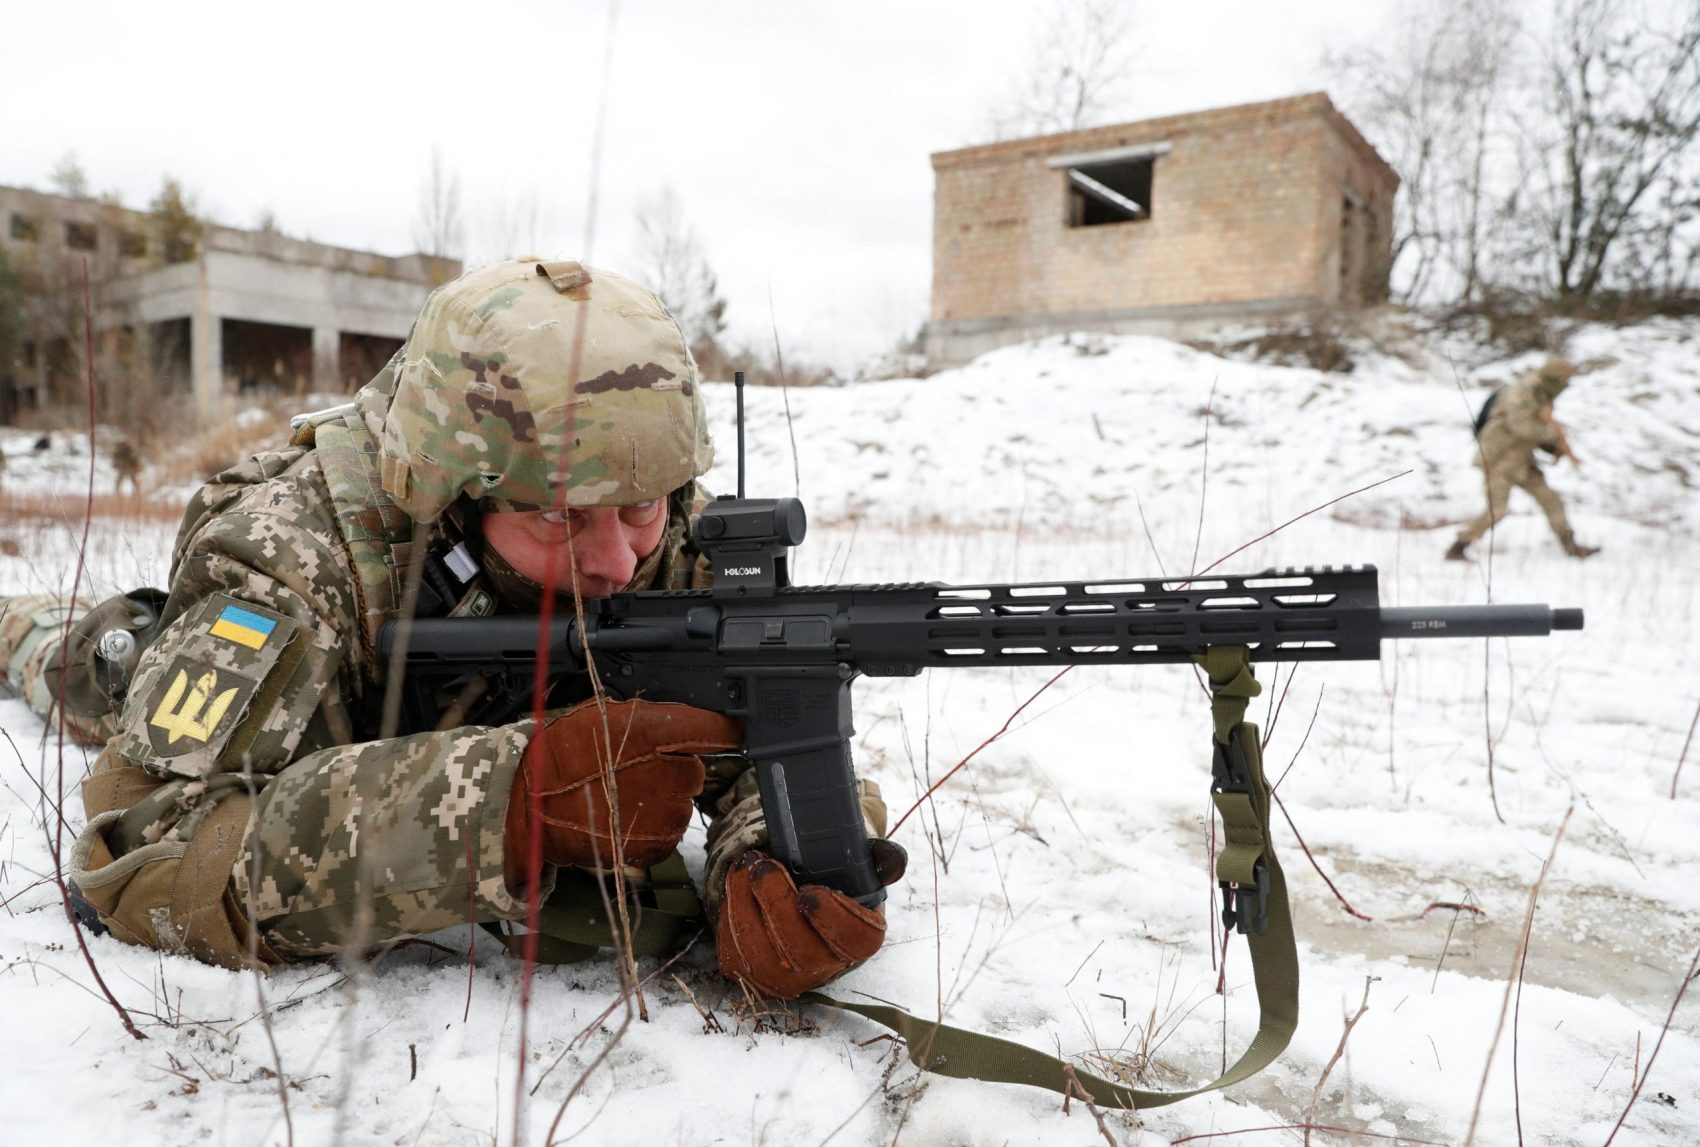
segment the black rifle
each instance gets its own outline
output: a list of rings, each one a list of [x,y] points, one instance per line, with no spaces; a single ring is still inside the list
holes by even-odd
[[[556,618],[541,637],[538,617],[412,620],[383,626],[376,650],[378,665],[405,672],[401,733],[430,729],[439,718],[431,697],[448,685],[477,683],[480,724],[503,724],[528,715],[543,652],[551,678],[586,672],[588,656],[609,696],[685,703],[743,719],[747,757],[755,765],[772,851],[802,883],[825,884],[872,906],[885,898],[870,858],[851,760],[852,684],[857,677],[913,676],[934,667],[1192,664],[1212,647],[1247,647],[1250,661],[1377,660],[1383,639],[1548,635],[1553,630],[1582,629],[1583,611],[1535,604],[1382,608],[1374,566],[1267,571],[1258,575],[963,586],[923,583],[797,587],[789,585],[788,550],[804,538],[806,520],[800,500],[743,498],[742,392],[739,388],[739,492],[706,504],[694,525],[694,540],[714,569],[713,589],[619,594],[586,602],[583,631],[575,617]],[[1245,783],[1218,759],[1216,788]],[[1260,927],[1254,913],[1236,918],[1242,932]]]
[[[574,617],[553,619],[544,642],[551,676],[585,672],[586,649],[609,696],[686,703],[743,719],[774,853],[802,883],[821,883],[874,905],[884,894],[869,858],[851,761],[852,683],[858,677],[912,676],[937,667],[1191,664],[1211,646],[1248,646],[1251,662],[1377,660],[1383,639],[1525,636],[1582,628],[1582,611],[1535,604],[1382,608],[1375,567],[1268,571],[1257,575],[1123,581],[954,586],[932,583],[791,587],[777,576],[783,546],[802,540],[803,510],[795,498],[763,501],[726,497],[705,506],[695,531],[716,570],[714,589],[621,594],[586,601],[583,633]],[[487,693],[480,720],[491,725],[519,719],[531,708],[539,648],[539,618],[517,616],[482,619],[423,619],[386,625],[379,636],[379,665],[401,652],[408,682],[402,732],[431,727],[436,715],[420,688],[482,677]]]

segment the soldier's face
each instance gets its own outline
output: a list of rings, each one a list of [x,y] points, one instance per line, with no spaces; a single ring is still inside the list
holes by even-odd
[[[665,499],[632,506],[559,509],[484,514],[482,521],[484,538],[517,572],[540,584],[548,584],[551,577],[558,588],[570,591],[574,574],[568,552],[575,561],[578,586],[584,597],[604,597],[617,592],[631,580],[639,564],[653,551],[664,533],[667,517]]]

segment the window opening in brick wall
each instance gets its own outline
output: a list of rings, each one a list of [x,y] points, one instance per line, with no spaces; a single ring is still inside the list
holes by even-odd
[[[135,231],[126,230],[120,232],[118,238],[120,254],[125,258],[140,258],[146,255],[147,243],[144,235]]]
[[[1094,226],[1145,220],[1151,217],[1152,191],[1155,157],[1148,156],[1110,162],[1069,166],[1066,171],[1068,190],[1068,225],[1072,227]]]
[[[95,226],[74,221],[67,221],[64,225],[65,244],[69,249],[88,252],[96,250],[98,245],[98,234]]]
[[[12,240],[34,242],[38,237],[38,225],[34,219],[13,212],[10,218],[10,236]]]

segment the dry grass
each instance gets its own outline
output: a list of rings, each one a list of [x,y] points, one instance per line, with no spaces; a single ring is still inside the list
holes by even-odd
[[[182,491],[198,485],[255,454],[284,446],[289,438],[288,416],[280,406],[276,411],[266,408],[263,417],[231,417],[179,438],[159,438],[142,448],[145,463],[139,490],[128,486],[122,492],[98,488],[91,496],[84,480],[48,490],[10,491],[0,487],[0,513],[7,522],[80,520],[89,511],[95,519],[175,522],[183,512]],[[102,442],[102,453],[109,453],[114,443]]]
[[[9,522],[80,520],[90,503],[86,492],[67,490],[48,493],[8,494],[0,491],[0,514]],[[92,501],[92,516],[97,519],[123,519],[158,522],[176,521],[182,514],[182,506],[173,502],[154,500],[127,494],[96,494]]]
[[[1201,338],[1186,340],[1187,345],[1207,353],[1230,356],[1248,356],[1254,360],[1289,367],[1306,367],[1327,373],[1351,373],[1356,365],[1348,345],[1348,338],[1362,333],[1353,317],[1342,311],[1326,310],[1313,313],[1292,321],[1276,323],[1246,338]]]
[[[265,417],[229,418],[204,428],[192,436],[170,445],[156,443],[149,472],[152,487],[198,484],[257,453],[286,445],[290,435],[289,417],[295,408],[274,404],[264,408]]]

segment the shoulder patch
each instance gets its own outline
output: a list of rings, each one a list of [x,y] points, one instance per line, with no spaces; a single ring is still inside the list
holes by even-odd
[[[261,649],[277,627],[277,620],[232,603],[224,606],[210,630],[213,635],[227,639],[254,650]]]
[[[148,717],[148,737],[155,754],[164,757],[177,756],[208,745],[218,733],[227,733],[245,711],[259,682],[218,668],[196,663],[186,656],[178,656],[168,667],[162,678],[164,690]]]
[[[172,774],[207,777],[218,771],[218,755],[243,726],[266,715],[252,711],[274,672],[282,672],[279,661],[299,629],[299,623],[283,613],[217,593],[190,609],[174,627],[175,631],[159,650],[170,657],[137,678],[120,732],[119,752],[136,760],[169,759]]]

